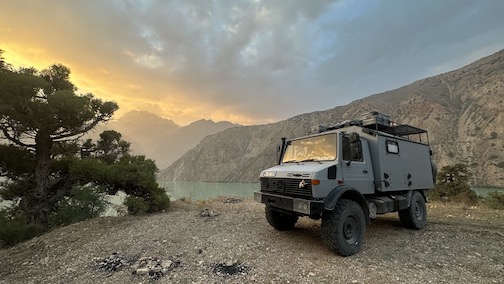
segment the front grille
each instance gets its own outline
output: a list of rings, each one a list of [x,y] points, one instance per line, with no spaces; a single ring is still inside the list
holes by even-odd
[[[269,178],[264,177],[260,178],[261,184],[261,191],[273,193],[286,196],[297,197],[312,198],[312,187],[310,179],[299,179],[277,178]],[[304,182],[304,186],[300,189],[300,183]]]

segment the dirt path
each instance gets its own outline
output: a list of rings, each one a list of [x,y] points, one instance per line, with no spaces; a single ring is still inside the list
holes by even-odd
[[[345,258],[336,255],[323,244],[320,238],[320,222],[302,217],[292,232],[278,232],[268,225],[264,217],[264,206],[249,200],[236,203],[225,203],[226,198],[207,202],[175,202],[170,212],[144,217],[111,217],[94,219],[62,228],[12,248],[1,251],[0,283],[147,283],[151,281],[158,283],[504,283],[504,212],[477,208],[463,209],[459,207],[440,205],[429,205],[428,226],[419,232],[401,228],[396,214],[381,216],[366,228],[365,242],[362,251],[356,255]],[[151,280],[147,275],[133,275],[131,266],[124,266],[116,271],[99,270],[99,259],[107,258],[115,251],[120,258],[133,264],[143,257],[168,261],[172,266],[157,280]],[[204,208],[208,209],[219,216],[202,217],[201,213]]]

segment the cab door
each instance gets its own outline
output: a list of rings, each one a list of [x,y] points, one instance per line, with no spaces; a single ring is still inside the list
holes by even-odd
[[[342,135],[342,163],[341,167],[343,180],[344,184],[350,185],[361,192],[363,194],[370,194],[374,193],[374,175],[367,140],[363,139],[356,133]]]

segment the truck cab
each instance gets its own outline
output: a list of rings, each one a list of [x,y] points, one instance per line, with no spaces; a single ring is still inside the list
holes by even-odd
[[[299,217],[307,216],[313,219],[322,219],[322,239],[337,253],[344,256],[352,255],[359,251],[364,237],[365,224],[380,214],[398,211],[402,226],[418,230],[425,226],[427,213],[425,204],[427,191],[434,187],[434,173],[430,150],[426,131],[415,127],[391,122],[388,116],[375,112],[358,120],[347,121],[328,126],[319,126],[307,136],[282,141],[278,165],[262,171],[260,175],[261,190],[254,193],[255,200],[266,205],[266,218],[271,225],[278,230],[287,230],[294,227]]]

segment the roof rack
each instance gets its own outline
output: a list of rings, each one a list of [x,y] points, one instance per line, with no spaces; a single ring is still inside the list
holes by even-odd
[[[363,121],[362,127],[382,132],[405,139],[409,140],[413,140],[425,144],[429,144],[428,135],[426,130],[420,128],[405,124],[401,124],[394,122],[390,121],[390,116],[379,113],[375,111],[369,114],[364,116]],[[426,138],[426,142],[422,142],[422,134],[425,134]],[[410,135],[419,135],[415,138]]]

